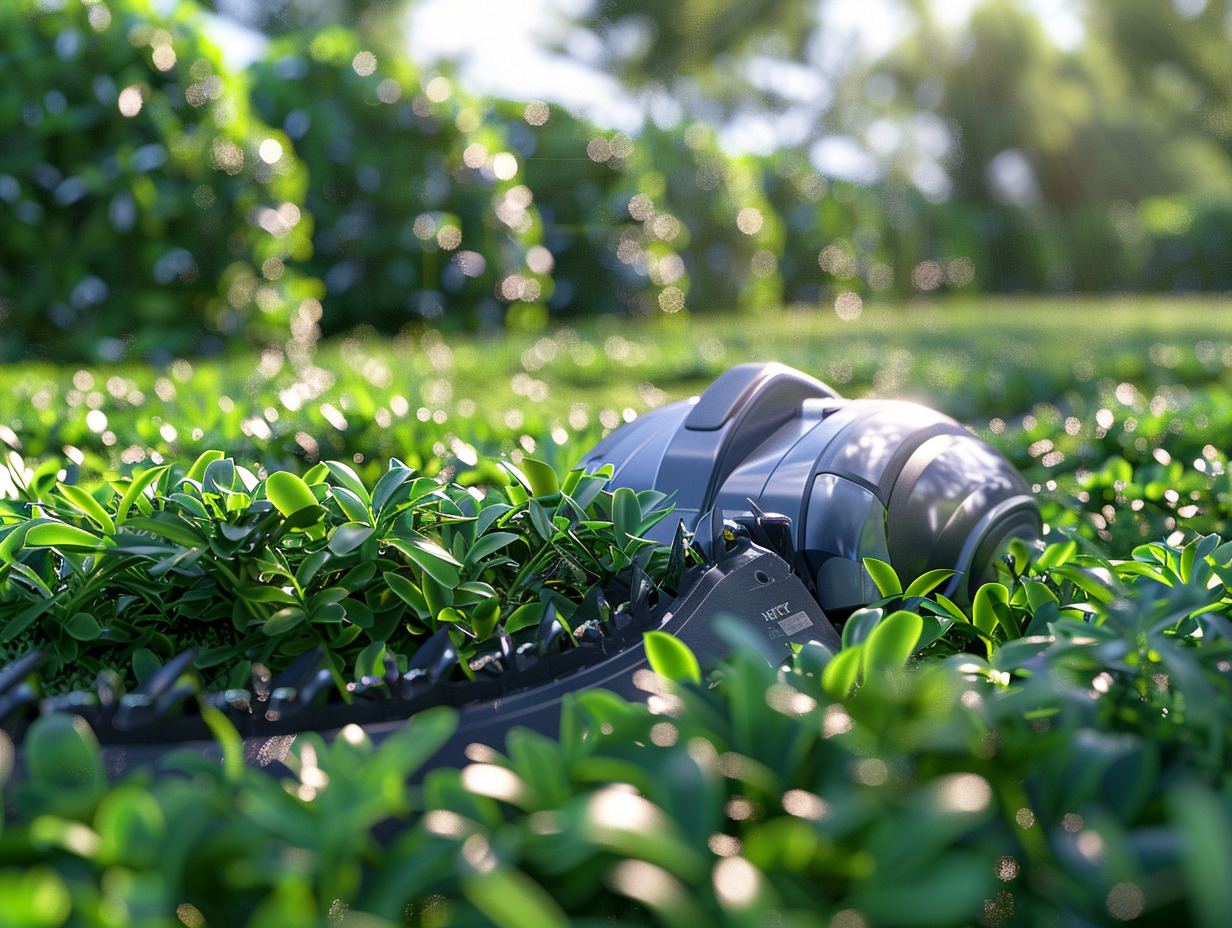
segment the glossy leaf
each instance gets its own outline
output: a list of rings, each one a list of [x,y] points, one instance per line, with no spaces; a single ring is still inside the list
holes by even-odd
[[[270,474],[266,482],[266,495],[284,517],[289,517],[303,510],[317,505],[317,499],[308,485],[298,476],[288,471],[278,471]]]
[[[556,473],[550,465],[530,457],[524,457],[518,466],[520,471],[526,478],[527,486],[533,497],[540,498],[555,496],[560,492],[560,487]]]
[[[883,597],[901,596],[904,592],[895,570],[888,564],[875,558],[865,557],[862,562]]]
[[[650,666],[659,675],[678,682],[701,683],[701,671],[696,657],[686,644],[676,637],[662,631],[650,631],[643,634],[647,659]]]
[[[844,699],[853,692],[858,683],[863,654],[862,645],[850,648],[844,648],[827,664],[822,672],[821,681],[822,688],[832,699]]]
[[[375,528],[354,522],[349,522],[335,528],[331,534],[328,544],[330,550],[337,555],[343,555],[355,550],[375,534]]]
[[[447,551],[439,545],[426,539],[416,538],[407,539],[391,538],[387,542],[400,551],[415,564],[439,583],[450,588],[456,586],[460,578],[459,569],[462,565]]]
[[[463,566],[469,569],[496,552],[518,540],[520,536],[511,532],[501,532],[497,531],[481,535],[466,553]]]
[[[903,595],[906,600],[918,596],[925,596],[954,576],[956,571],[949,569],[935,569],[925,573],[910,583]]]
[[[61,483],[57,491],[76,508],[86,515],[106,534],[115,534],[115,524],[112,518],[104,508],[93,496],[76,486]]]
[[[45,522],[31,527],[26,534],[24,542],[27,547],[52,547],[70,550],[96,550],[104,544],[102,538],[86,530],[62,523],[54,522]]]
[[[872,630],[863,646],[864,656],[864,666],[867,672],[873,668],[899,668],[904,666],[916,649],[923,629],[923,620],[918,614],[904,610],[899,610],[887,616]]]

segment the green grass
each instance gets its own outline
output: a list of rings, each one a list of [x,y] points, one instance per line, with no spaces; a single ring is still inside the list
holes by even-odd
[[[665,316],[646,321],[606,318],[495,339],[429,334],[390,341],[360,336],[324,343],[312,358],[287,358],[275,350],[262,356],[176,362],[163,371],[132,365],[74,370],[39,364],[13,365],[0,372],[0,391],[10,399],[0,439],[32,461],[52,456],[79,458],[86,473],[127,472],[142,453],[187,459],[210,447],[226,446],[247,463],[283,466],[320,457],[404,458],[442,467],[470,457],[457,440],[485,453],[511,452],[529,445],[556,464],[571,465],[607,427],[654,406],[699,392],[725,368],[745,360],[776,360],[818,376],[845,394],[915,397],[979,429],[996,417],[1007,421],[1044,402],[1064,407],[1127,381],[1149,396],[1162,386],[1232,384],[1232,316],[1221,299],[1008,299],[954,304],[870,305],[853,321],[840,320],[830,309],[792,310],[758,316]]]
[[[651,408],[699,392],[727,367],[747,360],[776,360],[818,376],[846,395],[913,398],[953,415],[1007,454],[1040,490],[1049,518],[1120,547],[1172,532],[1190,499],[1163,500],[1165,489],[1204,496],[1195,528],[1221,531],[1227,522],[1224,443],[1232,422],[1232,317],[1223,298],[1012,299],[866,306],[856,319],[842,320],[831,309],[794,309],[756,316],[661,316],[647,320],[604,318],[496,338],[423,334],[387,340],[359,335],[322,344],[311,357],[271,350],[262,355],[175,362],[162,371],[132,365],[79,369],[30,364],[0,370],[0,388],[11,412],[0,424],[0,442],[20,452],[25,468],[63,467],[66,479],[86,482],[167,461],[190,461],[206,450],[219,447],[258,474],[286,467],[301,473],[318,460],[345,460],[372,483],[392,456],[428,473],[470,481],[479,458],[531,454],[561,469],[569,468],[610,428]],[[1118,480],[1154,487],[1144,517],[1117,522]]]

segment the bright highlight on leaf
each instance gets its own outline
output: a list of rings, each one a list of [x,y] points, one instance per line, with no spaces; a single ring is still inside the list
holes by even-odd
[[[287,471],[279,471],[270,475],[266,482],[266,495],[282,515],[288,517],[304,509],[317,505],[317,500],[309,486],[298,476]]]
[[[883,597],[890,597],[902,595],[903,591],[901,584],[893,567],[887,563],[867,556],[863,561],[865,567]]]
[[[662,676],[677,682],[701,684],[701,672],[697,658],[685,643],[678,638],[662,631],[650,631],[643,634],[647,659],[652,670]]]

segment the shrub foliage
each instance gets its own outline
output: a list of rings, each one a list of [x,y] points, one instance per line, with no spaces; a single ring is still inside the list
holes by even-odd
[[[283,34],[242,74],[227,66],[194,0],[39,3],[23,0],[6,8],[0,59],[14,76],[0,96],[0,109],[17,131],[0,144],[0,212],[9,231],[0,247],[0,354],[12,360],[32,351],[69,358],[159,357],[216,350],[228,341],[280,344],[370,324],[387,333],[429,324],[453,329],[540,329],[554,318],[601,314],[666,315],[794,305],[835,310],[848,319],[873,298],[981,292],[1221,289],[1227,286],[1227,208],[1178,196],[1065,209],[958,200],[935,203],[901,182],[866,187],[821,176],[801,152],[733,157],[702,124],[649,125],[634,135],[599,128],[541,101],[516,103],[469,96],[445,73],[423,73],[389,42],[336,27]]]
[[[252,114],[245,81],[225,65],[220,49],[204,35],[198,13],[181,3],[165,16],[143,0],[103,4],[44,4],[22,0],[0,10],[0,60],[8,77],[0,94],[0,112],[10,129],[0,141],[0,213],[6,231],[0,251],[0,357],[12,361],[32,353],[117,359],[129,351],[143,357],[199,352],[246,333],[257,340],[283,340],[298,301],[319,295],[315,284],[285,269],[285,262],[310,253],[312,218],[302,210],[307,174],[285,134],[261,124]]]

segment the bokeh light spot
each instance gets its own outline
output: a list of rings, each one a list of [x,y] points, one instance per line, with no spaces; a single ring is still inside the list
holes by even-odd
[[[136,85],[130,85],[120,92],[117,102],[121,114],[130,118],[136,116],[142,108],[144,103],[143,93],[140,87]]]
[[[452,83],[445,77],[438,76],[429,81],[424,90],[425,94],[430,101],[437,103],[443,102],[449,98],[453,91]]]
[[[1145,898],[1142,889],[1136,884],[1132,882],[1123,882],[1115,885],[1109,892],[1106,899],[1106,906],[1110,915],[1119,920],[1128,921],[1135,919],[1142,913],[1145,905]]]
[[[533,126],[541,126],[547,123],[550,116],[550,109],[547,103],[540,101],[532,101],[525,106],[524,114],[524,118],[527,123]]]
[[[859,318],[862,312],[863,306],[862,298],[854,292],[844,292],[837,297],[834,305],[835,311],[839,318],[845,321],[853,321]]]
[[[262,161],[271,165],[277,163],[281,158],[283,154],[283,149],[281,144],[276,140],[271,138],[267,138],[259,145],[259,155]]]
[[[518,171],[518,164],[516,158],[511,154],[507,152],[501,152],[494,156],[492,162],[492,171],[499,180],[510,180],[516,176]]]
[[[764,218],[760,210],[754,207],[745,207],[739,211],[736,222],[738,230],[746,235],[754,235],[762,229],[764,222]]]
[[[154,66],[160,71],[165,72],[171,69],[176,64],[177,58],[175,51],[168,45],[160,45],[153,50],[152,59]]]

